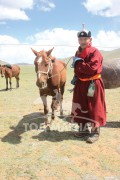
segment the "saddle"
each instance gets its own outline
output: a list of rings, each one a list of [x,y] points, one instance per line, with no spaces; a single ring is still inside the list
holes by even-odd
[[[12,69],[12,66],[10,64],[6,64],[5,66],[10,69]]]

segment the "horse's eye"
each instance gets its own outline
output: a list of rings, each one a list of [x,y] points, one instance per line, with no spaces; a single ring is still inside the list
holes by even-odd
[[[49,64],[45,64],[45,67],[49,66],[47,65]]]

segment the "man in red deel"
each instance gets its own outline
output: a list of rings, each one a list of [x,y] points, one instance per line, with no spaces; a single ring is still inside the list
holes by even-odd
[[[99,50],[94,47],[92,47],[91,43],[92,39],[91,36],[91,32],[85,31],[84,26],[82,31],[78,33],[78,41],[80,45],[75,55],[75,57],[73,61],[74,72],[75,74],[74,78],[71,82],[75,85],[74,89],[72,107],[72,113],[71,111],[72,118],[72,122],[78,123],[79,127],[79,131],[74,133],[75,136],[81,138],[85,138],[87,143],[93,143],[99,139],[100,131],[100,127],[106,125],[106,110],[105,97],[105,93],[103,81],[101,77],[103,58]]]

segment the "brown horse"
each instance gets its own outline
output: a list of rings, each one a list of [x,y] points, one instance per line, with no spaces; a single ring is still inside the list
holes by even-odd
[[[51,55],[52,49],[48,51],[47,52],[43,50],[39,52],[36,52],[38,51],[32,49],[33,53],[37,56],[36,57],[34,61],[35,69],[37,76],[37,80],[36,84],[39,88],[40,96],[42,100],[44,107],[44,112],[46,119],[45,123],[47,126],[46,130],[50,131],[50,123],[48,119],[48,111],[47,100],[47,96],[52,96],[52,105],[51,103],[52,114],[51,119],[54,120],[55,118],[55,111],[57,108],[59,102],[60,108],[60,115],[63,115],[63,110],[62,106],[63,96],[65,88],[66,78],[66,65],[63,61],[59,60],[57,60],[53,57]]]
[[[6,81],[6,90],[8,90],[8,80],[9,78],[10,89],[12,89],[12,82],[11,81],[12,77],[15,77],[16,79],[16,88],[20,87],[19,86],[19,81],[20,67],[16,65],[10,66],[12,65],[3,65],[0,67],[1,73],[1,77],[4,77],[5,75]]]

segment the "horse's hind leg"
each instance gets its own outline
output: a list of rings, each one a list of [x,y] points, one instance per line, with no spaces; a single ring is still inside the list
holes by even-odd
[[[53,121],[55,118],[55,111],[57,110],[58,104],[58,99],[59,91],[60,90],[56,89],[54,90],[53,90],[55,94],[54,95],[53,97],[52,95],[52,102],[51,106],[52,112],[52,116],[51,117]]]
[[[55,114],[56,106],[55,108],[56,104],[56,98],[54,97],[52,97],[52,102],[51,106],[52,112],[52,116],[51,117],[53,121],[55,118]]]
[[[19,88],[19,77],[16,77],[16,88]]]
[[[11,78],[9,78],[10,90],[12,90],[12,85]]]
[[[6,92],[8,89],[8,78],[6,78]]]
[[[65,89],[65,84],[61,86],[60,89],[59,97],[60,107],[60,115],[63,116],[63,105],[62,107],[63,101],[63,96]]]

